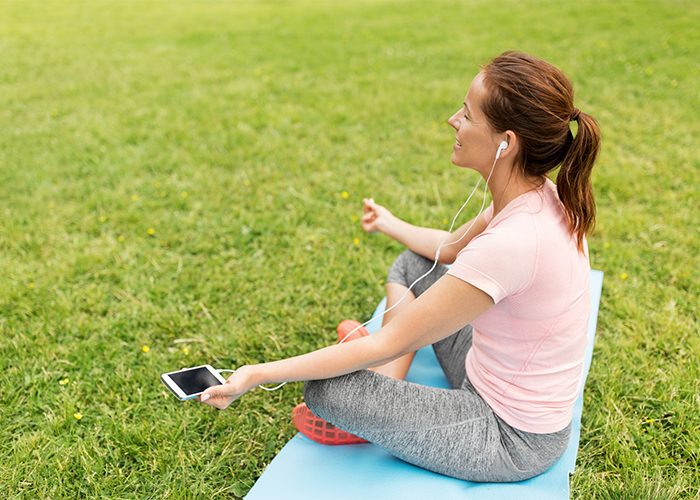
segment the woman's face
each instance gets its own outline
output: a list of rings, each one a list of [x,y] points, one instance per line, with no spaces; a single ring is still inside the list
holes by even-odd
[[[483,73],[479,73],[472,82],[465,98],[464,106],[448,120],[449,124],[456,129],[456,141],[453,146],[452,163],[460,167],[469,168],[479,171],[483,175],[489,173],[494,161],[500,141],[489,125],[482,110],[481,104],[487,92],[483,82]]]

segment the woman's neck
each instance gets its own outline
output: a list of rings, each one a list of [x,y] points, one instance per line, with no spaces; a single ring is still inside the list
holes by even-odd
[[[489,189],[492,195],[494,210],[494,216],[500,212],[512,201],[518,197],[541,186],[546,179],[544,178],[527,178],[518,172],[507,169],[503,169],[498,172],[494,172],[489,183]]]

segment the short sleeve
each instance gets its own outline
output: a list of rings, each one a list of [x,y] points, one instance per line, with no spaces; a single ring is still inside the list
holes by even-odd
[[[530,214],[522,214],[498,221],[472,240],[458,255],[448,273],[478,288],[486,293],[497,303],[509,296],[524,291],[533,279],[537,258],[537,247],[536,228]]]

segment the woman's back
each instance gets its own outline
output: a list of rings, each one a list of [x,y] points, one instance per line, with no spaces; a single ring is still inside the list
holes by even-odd
[[[542,186],[515,199],[491,220],[486,230],[472,241],[460,254],[449,273],[485,291],[493,298],[495,305],[472,323],[474,330],[473,346],[466,360],[467,373],[474,386],[499,416],[511,425],[529,432],[545,433],[558,431],[568,424],[581,381],[590,303],[588,282],[589,264],[587,254],[578,251],[575,239],[570,235],[568,222],[557,196],[556,188],[548,179]]]

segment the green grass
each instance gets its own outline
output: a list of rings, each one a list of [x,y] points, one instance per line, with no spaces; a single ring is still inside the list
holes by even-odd
[[[401,247],[384,236],[367,236],[358,225],[362,197],[371,196],[412,223],[444,228],[477,178],[449,163],[453,135],[445,121],[459,106],[477,67],[505,49],[521,49],[551,61],[569,74],[577,90],[577,106],[600,120],[605,143],[594,177],[599,223],[589,242],[592,265],[606,273],[593,363],[587,387],[573,499],[699,498],[700,484],[699,326],[700,210],[700,120],[700,4],[693,2],[419,2],[237,2],[1,1],[0,8],[0,482],[7,498],[238,498],[244,495],[284,443],[294,434],[289,412],[302,399],[300,383],[270,394],[256,389],[224,412],[169,397],[159,382],[159,373],[204,362],[226,368],[299,354],[332,343],[340,319],[366,319],[384,294],[382,279]]]

